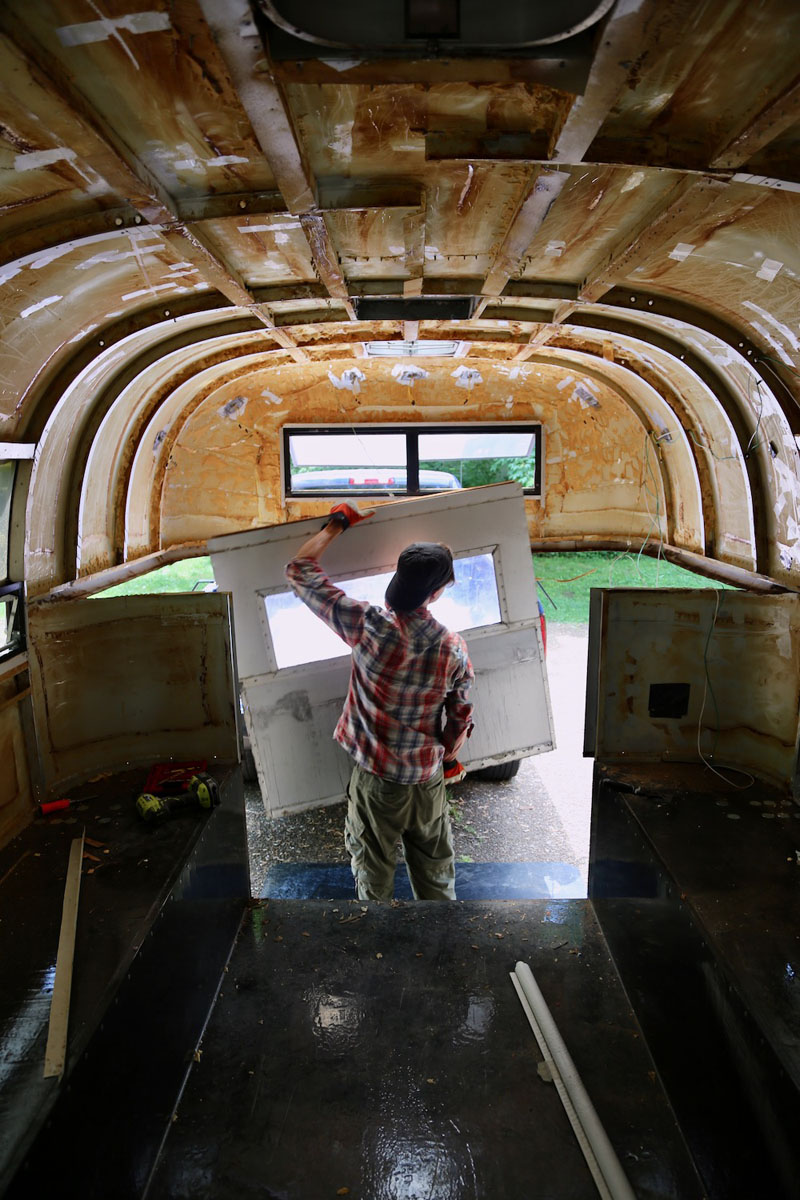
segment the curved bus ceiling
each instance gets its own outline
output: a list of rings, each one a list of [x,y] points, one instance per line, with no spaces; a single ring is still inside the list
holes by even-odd
[[[709,571],[740,569],[793,588],[798,578],[800,383],[800,78],[796,64],[800,11],[794,0],[616,1],[595,29],[520,52],[402,45],[397,53],[319,46],[288,34],[241,0],[94,4],[84,0],[7,0],[0,9],[0,443],[37,444],[35,459],[17,468],[10,574],[26,579],[29,595],[216,534],[324,511],[325,501],[283,499],[279,460],[284,424],[541,421],[544,433],[544,494],[526,501],[532,543],[539,548],[662,545]],[[370,358],[371,342],[456,342],[451,357]]]

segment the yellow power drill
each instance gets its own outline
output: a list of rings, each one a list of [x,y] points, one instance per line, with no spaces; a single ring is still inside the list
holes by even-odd
[[[143,793],[137,798],[136,807],[139,816],[145,821],[154,823],[166,820],[180,810],[198,807],[208,811],[220,803],[219,787],[215,779],[207,774],[198,774],[192,776],[187,782],[182,792],[163,796],[150,793]]]

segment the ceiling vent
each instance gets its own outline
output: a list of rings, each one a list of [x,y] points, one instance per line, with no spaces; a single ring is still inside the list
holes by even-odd
[[[592,29],[610,10],[615,0],[559,0],[558,4],[518,0],[505,0],[491,5],[484,0],[379,0],[340,0],[332,5],[329,0],[258,0],[261,9],[276,29],[298,41],[330,49],[354,49],[403,54],[413,48],[418,54],[421,42],[448,53],[485,52],[491,50],[519,51],[566,41]]]
[[[374,341],[364,343],[367,356],[372,357],[432,357],[455,356],[460,346],[460,341],[438,341],[434,340],[414,341],[397,341]]]
[[[475,298],[471,296],[465,297],[385,297],[378,298],[362,297],[353,299],[353,303],[358,320],[367,321],[396,320],[408,321],[429,320],[442,321],[465,320],[471,318],[475,305]]]

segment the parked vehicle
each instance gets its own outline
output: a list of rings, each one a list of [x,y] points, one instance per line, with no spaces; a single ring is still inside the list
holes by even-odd
[[[292,494],[305,493],[327,494],[337,492],[347,494],[397,490],[405,491],[407,484],[407,474],[406,469],[382,468],[318,470],[292,476]],[[461,485],[456,476],[448,472],[421,470],[419,474],[419,484],[421,492],[434,492],[460,489]]]

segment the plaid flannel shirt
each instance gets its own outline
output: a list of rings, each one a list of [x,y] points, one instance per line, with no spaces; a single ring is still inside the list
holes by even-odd
[[[474,675],[464,640],[437,622],[424,606],[410,613],[396,613],[351,598],[334,585],[315,559],[296,558],[287,565],[286,576],[298,597],[352,648],[352,664],[348,694],[333,737],[366,771],[400,783],[422,782],[435,776],[445,754],[441,738],[444,721],[453,740],[472,727],[469,693]]]

